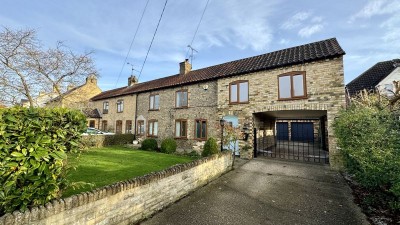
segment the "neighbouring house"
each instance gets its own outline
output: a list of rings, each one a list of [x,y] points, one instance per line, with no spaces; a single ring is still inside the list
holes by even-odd
[[[58,96],[58,95],[55,89],[52,90],[54,91],[47,93],[42,91],[41,93],[40,91],[38,96],[33,98],[33,103],[34,107],[45,107],[47,102],[54,98]],[[21,99],[21,106],[26,107],[30,107],[30,102],[26,99]]]
[[[343,65],[344,52],[335,38],[325,40],[294,47],[204,68],[193,70],[187,60],[181,63],[179,74],[141,83],[134,82],[128,86],[104,92],[92,98],[93,104],[103,112],[101,121],[105,120],[108,126],[109,121],[123,133],[124,127],[131,126],[137,136],[156,138],[160,142],[163,138],[172,137],[176,139],[180,148],[188,149],[199,148],[209,136],[220,140],[223,135],[220,125],[237,127],[243,134],[243,138],[222,148],[233,146],[240,157],[252,158],[258,155],[316,162],[331,162],[332,167],[337,165],[338,154],[331,124],[340,109],[345,103],[345,95]],[[118,112],[118,101],[122,101],[125,106],[129,105],[129,110]],[[110,117],[106,117],[104,113],[105,108]]]
[[[400,81],[400,59],[395,59],[376,63],[375,65],[370,68],[354,79],[346,85],[347,93],[350,97],[353,97],[363,90],[366,90],[370,92],[377,91],[388,96],[392,96],[394,94],[395,88],[393,81]]]
[[[51,99],[44,104],[48,107],[65,107],[79,109],[87,108],[89,104],[89,101],[92,97],[97,95],[103,91],[98,87],[97,82],[97,77],[94,75],[90,75],[86,78],[86,82],[80,86],[74,87],[69,86],[66,92],[56,97]]]

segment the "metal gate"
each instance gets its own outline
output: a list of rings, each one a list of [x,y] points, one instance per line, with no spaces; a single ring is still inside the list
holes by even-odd
[[[329,152],[326,148],[326,135],[325,118],[308,120],[301,119],[281,120],[276,120],[275,127],[268,129],[257,128],[254,132],[255,134],[254,149],[256,149],[255,155],[268,157],[303,161],[321,163],[329,163]]]

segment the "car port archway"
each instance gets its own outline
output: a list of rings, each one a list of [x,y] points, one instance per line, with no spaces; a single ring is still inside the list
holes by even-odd
[[[327,110],[286,110],[284,111],[270,111],[255,113],[253,114],[254,124],[254,150],[256,156],[261,156],[284,159],[320,163],[329,163],[328,135],[327,122]]]

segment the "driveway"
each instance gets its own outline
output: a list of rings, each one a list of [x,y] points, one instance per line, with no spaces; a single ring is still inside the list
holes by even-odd
[[[241,225],[264,224],[301,224],[314,225],[341,224],[346,225],[369,224],[359,208],[353,202],[351,191],[339,173],[330,170],[328,166],[275,160],[263,158],[259,158],[246,162],[239,160],[242,164],[230,172],[198,190],[155,215],[151,218],[141,223],[143,225],[163,224],[178,225],[215,224],[236,224]]]

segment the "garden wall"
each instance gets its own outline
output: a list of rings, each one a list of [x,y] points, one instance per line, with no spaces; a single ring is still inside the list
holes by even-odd
[[[228,152],[224,152],[219,154],[187,163],[174,166],[162,171],[153,173],[130,180],[118,183],[91,191],[69,197],[65,199],[55,200],[43,206],[33,208],[24,212],[15,212],[12,214],[7,214],[0,218],[0,225],[27,224],[131,224],[142,220],[185,196],[192,191],[210,182],[231,169],[232,165],[232,155]]]

